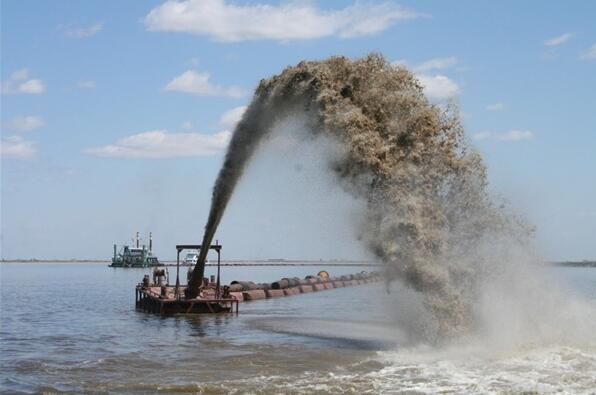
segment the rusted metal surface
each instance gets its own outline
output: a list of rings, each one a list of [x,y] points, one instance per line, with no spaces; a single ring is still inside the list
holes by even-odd
[[[240,302],[244,301],[243,293],[241,292],[230,292],[230,296],[236,299]]]
[[[251,281],[232,281],[230,285],[231,287],[234,286],[234,291],[237,292],[237,290],[245,291],[261,289],[258,285]]]
[[[244,289],[244,287],[240,284],[231,284],[229,287],[230,292],[239,293],[241,293]]]
[[[272,289],[283,289],[288,288],[289,284],[290,283],[286,280],[288,279],[283,279],[272,283],[271,286]]]
[[[299,288],[302,294],[303,293],[309,293],[313,292],[313,286],[311,285],[300,285]]]
[[[151,283],[148,275],[136,286],[136,305],[138,309],[146,312],[164,315],[175,314],[184,314],[238,312],[238,303],[284,296],[291,296],[306,293],[318,292],[346,286],[353,286],[375,282],[381,279],[379,273],[374,272],[370,273],[363,272],[339,277],[330,277],[328,273],[323,276],[308,276],[302,280],[296,277],[282,279],[272,283],[255,283],[251,281],[234,281],[228,286],[221,287],[218,281],[204,279],[198,298],[187,298],[184,293],[186,286],[181,286],[177,280],[177,286],[163,285],[163,282]]]
[[[267,298],[278,297],[280,297],[285,296],[284,291],[285,290],[277,289],[270,289],[265,291]]]
[[[172,286],[152,286],[146,287],[141,283],[135,289],[135,298],[136,308],[145,312],[163,315],[182,314],[223,313],[238,312],[238,300],[228,296],[227,298],[215,297],[202,297],[190,299],[183,298],[180,294],[176,294],[176,287]]]
[[[291,296],[296,295],[301,293],[300,290],[300,289],[297,285],[296,287],[292,287],[284,289],[283,291],[286,296]]]
[[[250,290],[248,291],[244,291],[243,294],[244,300],[250,301],[251,300],[257,300],[264,299],[267,297],[265,291],[263,290]]]
[[[300,278],[296,277],[292,277],[294,278],[290,278],[284,279],[288,281],[288,287],[295,287],[299,285],[300,285]]]

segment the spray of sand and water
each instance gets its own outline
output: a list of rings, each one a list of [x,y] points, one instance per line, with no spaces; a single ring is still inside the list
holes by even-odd
[[[305,120],[310,135],[331,137],[341,148],[330,159],[329,167],[342,187],[353,196],[366,202],[366,219],[359,230],[363,244],[379,260],[385,264],[388,281],[398,280],[423,296],[423,303],[432,323],[423,330],[436,339],[451,338],[472,332],[480,326],[488,290],[508,293],[495,285],[511,280],[511,270],[523,256],[524,262],[530,260],[527,245],[532,230],[487,193],[486,169],[480,156],[467,142],[455,108],[433,105],[424,96],[422,87],[411,72],[404,68],[391,66],[381,55],[373,54],[355,61],[344,57],[334,57],[321,61],[305,61],[261,82],[256,90],[253,100],[235,130],[213,191],[212,203],[202,245],[210,244],[236,186],[253,155],[279,122],[297,114]],[[195,270],[187,293],[196,294],[203,272]],[[205,260],[208,249],[202,249],[197,268]]]

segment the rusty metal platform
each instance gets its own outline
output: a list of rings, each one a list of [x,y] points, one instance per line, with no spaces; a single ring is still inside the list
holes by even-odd
[[[220,281],[221,246],[217,241],[215,245],[210,245],[209,249],[215,250],[217,254],[217,276],[213,275],[209,278],[202,277],[205,262],[197,262],[201,275],[201,285],[196,285],[193,281],[196,268],[187,272],[187,285],[180,284],[180,252],[186,249],[202,250],[202,245],[181,244],[176,246],[177,256],[175,285],[170,285],[170,277],[167,267],[153,268],[153,282],[148,274],[144,276],[142,282],[135,287],[135,304],[137,309],[144,312],[162,315],[189,314],[238,313],[240,302],[303,294],[380,281],[381,277],[378,272],[362,272],[354,274],[332,277],[324,269],[315,275],[309,275],[302,279],[296,277],[286,278],[270,283],[255,283],[251,281],[233,281],[228,285],[222,286]],[[187,298],[187,295],[197,295],[198,297]]]
[[[188,300],[184,298],[184,287],[180,287],[177,293],[175,286],[162,286],[153,285],[146,287],[140,284],[135,289],[135,302],[137,309],[144,312],[162,315],[187,314],[232,313],[238,313],[238,309],[239,305],[238,300],[232,297],[226,298],[219,297],[215,295],[211,295]]]

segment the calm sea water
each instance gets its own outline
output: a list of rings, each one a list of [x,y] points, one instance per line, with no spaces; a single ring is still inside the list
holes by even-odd
[[[1,285],[0,372],[2,393],[68,392],[73,393],[346,393],[596,393],[596,350],[590,346],[560,344],[532,345],[487,356],[478,352],[465,352],[465,347],[438,348],[406,342],[403,330],[394,326],[400,315],[392,295],[387,295],[382,283],[240,304],[240,315],[226,315],[162,318],[138,312],[134,310],[134,286],[149,269],[112,269],[103,264],[48,264],[0,264]],[[244,267],[223,268],[223,282],[239,279],[271,281],[288,276],[302,276],[325,268],[333,275],[352,273],[368,268]],[[554,268],[550,270],[578,296],[596,305],[596,269]]]

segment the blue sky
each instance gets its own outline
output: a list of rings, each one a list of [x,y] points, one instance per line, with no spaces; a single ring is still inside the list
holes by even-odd
[[[210,194],[230,132],[258,81],[304,59],[320,59],[331,55],[362,56],[374,50],[415,71],[433,102],[458,101],[469,138],[487,160],[492,191],[512,202],[513,207],[537,227],[536,245],[547,259],[596,259],[596,35],[594,2],[363,1],[285,2],[204,0],[171,2],[73,1],[14,1],[2,1],[1,97],[2,157],[2,257],[94,258],[110,256],[112,243],[128,241],[135,231],[154,231],[157,254],[172,258],[176,242],[199,242],[209,206]],[[367,257],[350,230],[358,205],[326,183],[314,164],[297,176],[295,163],[309,164],[308,154],[278,153],[271,149],[250,168],[217,232],[227,258],[334,258]],[[316,177],[318,188],[307,188],[309,177]]]

